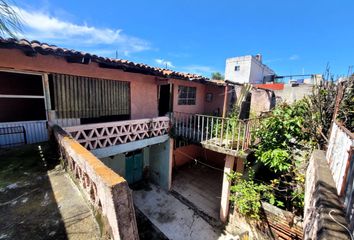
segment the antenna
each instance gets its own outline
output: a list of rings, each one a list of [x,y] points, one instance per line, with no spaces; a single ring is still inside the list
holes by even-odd
[[[116,59],[118,59],[118,51],[116,49]]]
[[[354,65],[350,65],[349,67],[348,65],[348,70],[347,77],[348,77],[352,74],[353,66]]]

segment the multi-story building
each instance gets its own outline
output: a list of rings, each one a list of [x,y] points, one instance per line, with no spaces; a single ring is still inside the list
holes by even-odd
[[[264,83],[272,79],[275,74],[275,72],[266,65],[262,63],[262,55],[258,54],[255,56],[249,55],[237,57],[230,58],[226,59],[225,75],[225,79],[237,83],[241,83],[260,84]]]

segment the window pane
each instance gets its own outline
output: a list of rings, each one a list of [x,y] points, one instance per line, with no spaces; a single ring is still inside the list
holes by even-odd
[[[45,120],[46,118],[44,99],[40,99],[10,98],[0,98],[0,107],[1,111],[0,118],[0,122],[28,121],[37,120]]]
[[[196,87],[179,86],[178,91],[178,104],[181,105],[195,105],[196,100]]]

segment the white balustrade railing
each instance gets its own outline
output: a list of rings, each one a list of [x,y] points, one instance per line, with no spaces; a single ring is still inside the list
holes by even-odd
[[[244,120],[226,118],[196,114],[183,113],[174,111],[172,119],[173,133],[176,136],[188,139],[192,141],[219,147],[230,150],[240,151],[244,151],[248,149],[252,140],[252,131],[258,123],[260,119]]]

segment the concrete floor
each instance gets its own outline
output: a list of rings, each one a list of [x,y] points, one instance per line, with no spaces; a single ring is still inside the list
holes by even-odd
[[[185,198],[201,211],[208,215],[216,220],[219,220],[221,199],[222,184],[223,172],[204,166],[200,164],[189,164],[180,168],[174,172],[172,184],[172,190],[183,196]]]
[[[0,156],[0,239],[31,239],[35,240],[46,239],[60,239],[85,240],[100,239],[100,232],[99,227],[87,203],[76,186],[65,172],[60,167],[55,167],[58,162],[55,149],[46,144],[29,145],[10,149],[1,149]]]
[[[193,209],[184,204],[167,191],[163,190],[156,186],[151,184],[148,188],[134,191],[133,194],[134,204],[168,239],[175,240],[203,240],[226,239],[231,240],[236,238],[224,232],[219,228],[213,227],[196,213]]]

